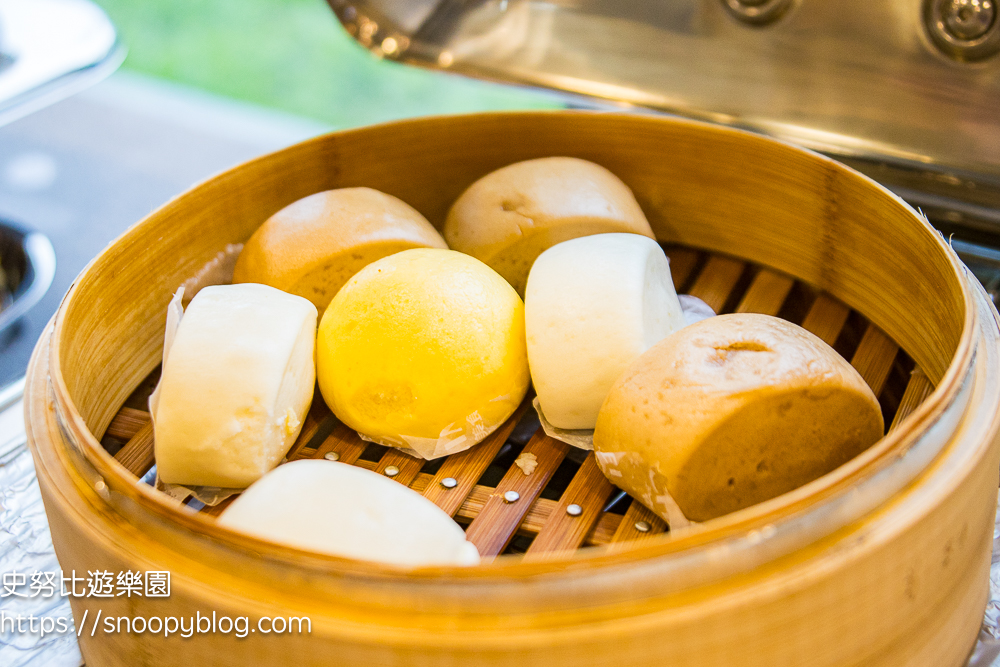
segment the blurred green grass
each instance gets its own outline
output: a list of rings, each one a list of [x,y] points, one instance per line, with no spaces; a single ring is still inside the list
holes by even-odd
[[[420,70],[373,58],[347,35],[323,0],[95,0],[111,17],[129,51],[124,68],[200,88],[208,91],[309,117],[342,128],[419,115],[502,109],[547,108],[561,106],[550,97],[535,92],[465,79],[457,76]]]

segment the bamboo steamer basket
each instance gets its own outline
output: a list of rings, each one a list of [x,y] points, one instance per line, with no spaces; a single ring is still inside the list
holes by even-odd
[[[27,381],[26,423],[55,546],[63,571],[170,571],[171,598],[71,598],[87,665],[293,664],[302,665],[699,665],[961,665],[972,647],[984,612],[998,481],[998,328],[996,311],[941,237],[911,208],[876,183],[818,154],[747,133],[688,121],[645,116],[567,112],[531,112],[414,120],[326,135],[239,166],[190,190],[134,226],[93,261],[77,280],[36,348]],[[877,393],[891,425],[888,435],[862,455],[814,482],[770,501],[696,526],[671,531],[634,502],[623,515],[600,512],[611,488],[587,458],[557,499],[545,498],[541,488],[565,458],[565,448],[538,432],[525,448],[539,453],[539,476],[510,473],[490,486],[480,476],[515,424],[464,455],[451,456],[436,472],[391,451],[367,461],[352,433],[314,410],[289,459],[330,455],[383,472],[395,465],[397,477],[458,516],[486,555],[508,551],[515,534],[534,536],[526,555],[502,555],[475,568],[407,570],[313,554],[249,538],[215,525],[214,512],[197,512],[136,480],[152,464],[151,427],[126,400],[159,364],[167,303],[175,289],[228,244],[243,241],[271,214],[301,197],[330,188],[366,185],[398,196],[440,226],[451,202],[475,179],[507,163],[548,155],[569,155],[600,162],[630,185],[671,258],[675,283],[721,310],[768,312],[802,323],[847,355]],[[204,615],[236,617],[310,617],[311,634],[179,635],[92,632],[95,617]],[[109,433],[129,442],[114,457],[104,448]],[[499,494],[508,487],[522,489],[520,503],[504,504]],[[447,474],[460,480],[454,497],[438,483]],[[571,501],[584,506],[581,518],[564,512]]]

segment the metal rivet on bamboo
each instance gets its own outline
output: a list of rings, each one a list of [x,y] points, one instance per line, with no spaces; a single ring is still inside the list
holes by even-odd
[[[384,469],[384,474],[389,477],[394,477],[399,474],[400,471],[398,467],[393,465],[389,465]]]
[[[440,485],[447,489],[451,489],[456,487],[458,483],[456,479],[452,477],[446,477],[440,481]]]
[[[518,501],[520,497],[519,493],[516,491],[508,491],[503,494],[503,498],[505,502],[509,504]]]
[[[569,516],[576,517],[581,515],[583,511],[581,506],[577,504],[571,504],[566,507],[566,512]]]
[[[329,452],[324,455],[323,459],[330,461],[335,461],[333,462],[339,461],[340,455],[336,452]]]
[[[634,524],[635,529],[640,532],[645,533],[651,531],[651,526],[648,522],[644,521],[639,521]]]

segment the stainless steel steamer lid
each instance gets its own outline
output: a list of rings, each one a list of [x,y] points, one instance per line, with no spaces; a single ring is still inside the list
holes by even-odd
[[[825,152],[860,169],[924,210],[940,229],[995,234],[1000,230],[1000,22],[996,0],[662,0],[587,0],[547,2],[532,0],[328,0],[349,33],[378,57],[505,82],[543,87],[616,104],[669,112],[760,132]]]

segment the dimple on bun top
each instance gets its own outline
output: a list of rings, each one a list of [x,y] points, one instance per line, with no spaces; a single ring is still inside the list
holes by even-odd
[[[600,411],[594,435],[594,445],[600,467],[610,480],[666,519],[674,501],[688,520],[703,521],[776,497],[830,472],[872,445],[883,436],[883,419],[877,399],[857,371],[828,345],[804,329],[779,318],[755,314],[733,314],[711,318],[681,329],[647,351],[615,382]]]
[[[523,298],[531,265],[543,251],[561,242],[583,236],[612,232],[628,232],[654,238],[653,233],[631,190],[616,176],[604,167],[582,159],[566,157],[547,157],[511,164],[484,176],[470,186],[452,205],[444,226],[444,236],[450,248],[472,255],[487,264],[507,280]]]

